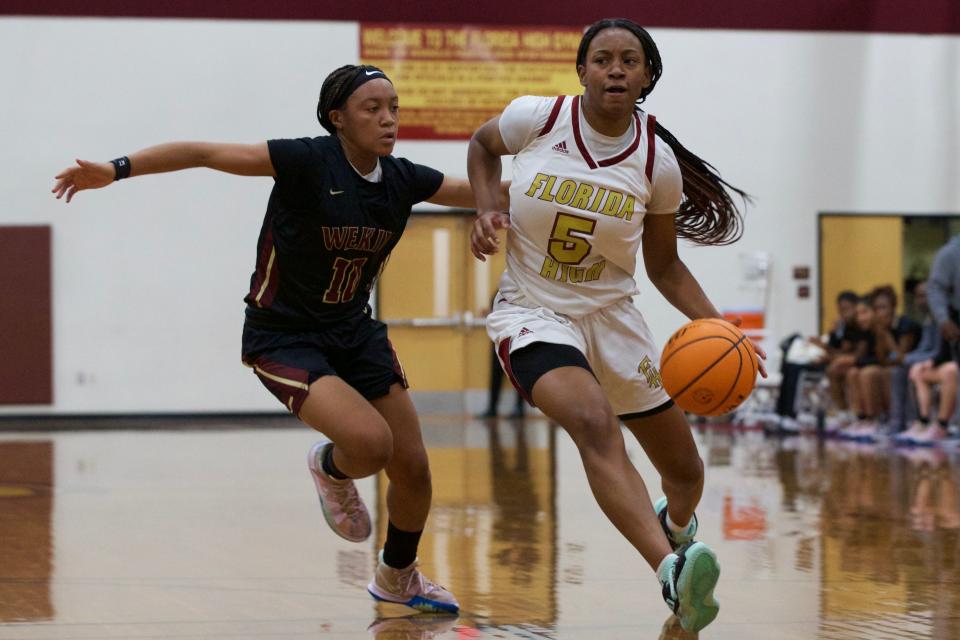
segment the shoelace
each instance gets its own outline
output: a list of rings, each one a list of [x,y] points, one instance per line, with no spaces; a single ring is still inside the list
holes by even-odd
[[[409,568],[398,573],[397,578],[397,582],[402,588],[403,592],[409,593],[414,584],[419,587],[416,592],[422,594],[429,594],[442,587],[434,583],[417,570],[417,564],[413,563]]]
[[[412,587],[415,582],[418,582],[422,590],[423,585],[422,576],[417,569],[416,563],[412,563],[410,567],[404,570],[398,570],[396,577],[396,582],[401,588],[401,592],[410,592]]]
[[[356,520],[360,516],[359,512],[360,498],[355,486],[351,481],[343,484],[335,483],[330,483],[330,489],[333,496],[342,506],[344,512],[352,519]]]

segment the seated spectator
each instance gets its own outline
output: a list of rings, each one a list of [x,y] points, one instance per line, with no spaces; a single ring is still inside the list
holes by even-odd
[[[825,342],[816,341],[827,352],[823,362],[828,378],[830,394],[833,408],[838,412],[841,420],[850,421],[853,417],[849,410],[845,388],[846,371],[854,364],[854,348],[859,339],[859,330],[856,320],[856,307],[859,297],[854,291],[845,290],[836,297],[837,319]]]
[[[906,354],[915,347],[920,337],[921,329],[919,325],[905,316],[896,316],[897,294],[891,285],[876,287],[857,307],[858,320],[862,328],[870,327],[857,344],[855,364],[847,373],[848,389],[856,396],[858,422],[847,429],[844,435],[858,439],[872,441],[876,439],[881,416],[889,415],[891,395],[893,367],[902,365]]]
[[[827,352],[821,345],[821,341],[815,338],[805,339],[799,334],[792,334],[782,341],[780,346],[782,353],[780,372],[781,380],[777,397],[776,412],[779,418],[776,426],[782,431],[793,432],[800,431],[797,422],[797,396],[799,392],[801,377],[804,372],[823,372],[828,358]]]
[[[859,298],[856,304],[854,331],[850,333],[853,344],[853,353],[843,358],[845,365],[848,360],[844,375],[844,391],[848,407],[855,417],[854,421],[841,430],[842,437],[857,437],[861,431],[870,427],[875,427],[876,416],[868,415],[862,395],[862,387],[860,377],[861,369],[877,362],[876,350],[875,314],[867,298]]]
[[[921,282],[916,288],[914,293],[917,308],[924,314],[920,342],[915,350],[904,356],[904,364],[908,369],[909,380],[913,387],[917,402],[917,419],[912,422],[910,428],[896,438],[901,442],[921,444],[932,444],[945,438],[947,426],[956,409],[960,369],[953,359],[951,345],[942,339],[936,321],[930,313],[927,298],[927,283]],[[933,386],[940,386],[936,418],[931,416]]]
[[[833,328],[825,338],[811,337],[805,340],[800,334],[791,334],[781,344],[781,381],[777,398],[776,412],[779,417],[778,428],[787,431],[798,431],[796,408],[801,376],[804,372],[827,370],[833,404],[840,412],[846,410],[844,387],[844,375],[847,368],[853,364],[853,350],[855,327],[855,312],[858,296],[853,291],[845,290],[836,297],[837,315]]]

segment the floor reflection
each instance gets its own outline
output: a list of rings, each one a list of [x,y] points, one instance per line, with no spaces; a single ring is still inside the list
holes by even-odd
[[[23,442],[0,442],[0,621],[12,622],[50,620],[55,616],[50,591],[50,580],[52,571],[53,459],[53,443],[49,441],[27,441]]]
[[[424,572],[455,591],[464,609],[459,617],[414,615],[403,607],[370,602],[364,591],[386,528],[384,480],[376,478],[358,485],[377,522],[372,540],[355,546],[327,531],[301,459],[315,436],[303,429],[270,428],[235,431],[103,431],[51,433],[41,439],[0,433],[0,639],[156,637],[454,639],[689,639],[661,601],[652,573],[598,511],[570,438],[543,420],[456,421],[430,417],[423,421],[434,480],[434,507],[419,551]],[[695,434],[708,469],[704,499],[698,511],[701,538],[717,550],[723,572],[717,592],[723,607],[718,620],[700,635],[705,639],[960,638],[960,475],[957,449],[908,449],[817,440],[813,437],[771,438],[759,433],[712,426]],[[628,433],[628,453],[655,494],[659,478]]]
[[[958,531],[960,524],[957,489],[957,470],[948,453],[938,448],[905,448],[892,451],[874,446],[833,442],[826,450],[827,483],[823,495],[821,538],[823,547],[822,638],[840,638],[852,628],[885,631],[896,627],[900,637],[960,638],[960,564],[958,556]]]
[[[429,521],[421,542],[420,559],[426,568],[435,568],[436,578],[456,593],[463,611],[461,624],[479,628],[507,623],[548,626],[556,622],[556,559],[555,452],[557,431],[542,421],[486,420],[473,425],[477,433],[463,446],[429,445],[435,497]],[[383,477],[378,480],[378,547],[382,545],[386,527],[386,485]]]

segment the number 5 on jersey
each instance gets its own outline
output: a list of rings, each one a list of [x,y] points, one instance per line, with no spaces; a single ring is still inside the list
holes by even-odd
[[[575,265],[580,264],[590,253],[592,246],[588,240],[581,236],[592,236],[596,224],[595,220],[565,213],[558,212],[553,227],[548,245],[548,253],[553,259],[562,264]]]

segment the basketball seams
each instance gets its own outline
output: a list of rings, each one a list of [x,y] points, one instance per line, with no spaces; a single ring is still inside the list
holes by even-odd
[[[716,339],[726,341],[735,346],[737,343],[730,339],[723,336],[711,335],[713,334],[693,339],[685,343],[676,349],[671,350],[667,357],[661,359],[660,366],[661,369],[672,359],[675,354],[690,345],[706,340]],[[667,346],[669,346],[669,342],[668,340]]]
[[[734,343],[728,339],[721,336],[709,336],[704,338],[700,338],[689,342],[683,345],[678,351],[696,342],[707,339],[717,339],[726,340],[733,344],[725,351],[720,356],[707,366],[702,369],[698,375],[691,380],[677,393],[675,397],[680,397],[696,382],[709,372],[712,368],[724,359],[732,350],[736,349],[745,337],[742,337],[738,342]],[[661,364],[661,371],[664,365]]]
[[[739,338],[744,338],[739,341],[743,342],[747,350],[751,364],[752,377],[755,379],[758,372],[756,360],[757,356],[748,336],[744,333],[739,328],[728,321],[716,318],[705,318],[698,320],[712,325],[721,327],[729,333]],[[730,329],[732,325],[735,329]],[[741,353],[741,358],[744,356]]]
[[[736,352],[738,357],[738,365],[737,372],[729,389],[726,394],[718,404],[709,410],[709,414],[711,414],[725,404],[732,394],[736,389],[738,385],[741,373],[743,370],[743,356],[740,351],[739,347],[745,338],[745,337],[739,341],[738,340]]]
[[[728,321],[717,318],[702,318],[694,322],[701,322],[710,324],[714,326],[719,326],[736,338],[739,338],[744,335],[737,327]],[[731,330],[731,326],[735,328]]]
[[[731,410],[740,404],[753,390],[759,366],[756,353],[750,340],[739,328],[724,320],[716,318],[702,318],[689,322],[671,335],[663,349],[659,365],[665,388],[674,383],[679,383],[680,387],[671,396],[686,411],[705,416],[720,415],[729,404]],[[737,362],[724,362],[732,350],[736,352]],[[713,339],[724,341],[715,343],[695,345]],[[693,375],[692,379],[684,380],[687,375]],[[746,366],[745,360],[750,360],[750,367]],[[708,357],[710,362],[701,364]],[[732,400],[736,395],[737,401]]]

